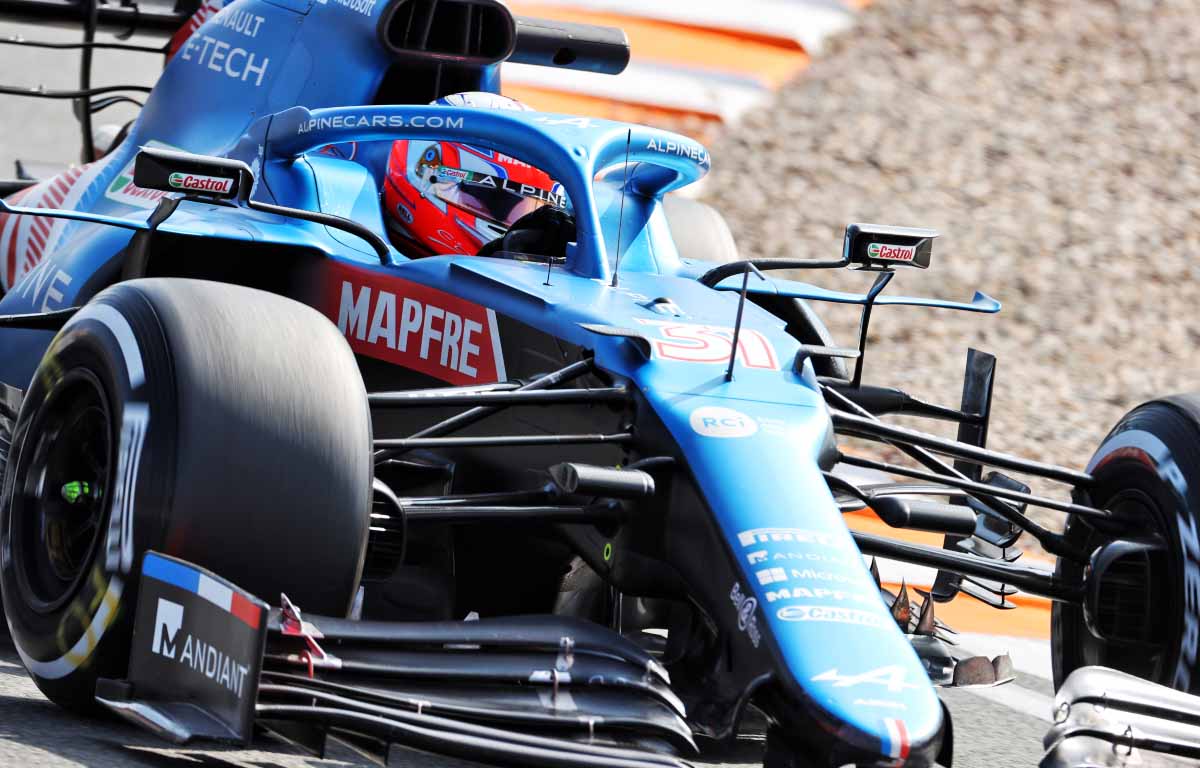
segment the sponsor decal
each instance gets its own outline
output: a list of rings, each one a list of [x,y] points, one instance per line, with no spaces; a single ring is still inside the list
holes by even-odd
[[[232,7],[223,12],[217,14],[213,21],[215,25],[223,26],[247,37],[256,38],[265,17]]]
[[[1184,588],[1186,607],[1184,615],[1184,629],[1180,651],[1180,660],[1177,664],[1174,676],[1174,684],[1181,690],[1188,690],[1200,642],[1200,576],[1200,538],[1197,531],[1195,519],[1189,517],[1183,508],[1177,511],[1177,527],[1184,552]]]
[[[846,601],[873,604],[878,598],[872,595],[870,597],[855,593],[818,587],[811,588],[805,587],[782,587],[775,590],[767,590],[766,595],[768,603],[781,600],[802,599],[830,599],[838,601]]]
[[[783,606],[777,610],[776,615],[781,620],[791,622],[823,622],[848,624],[878,628],[885,626],[886,622],[885,618],[871,611],[833,606],[805,606]]]
[[[177,637],[183,621],[183,605],[158,597],[156,615],[151,647],[152,652],[172,659],[176,659]]]
[[[167,658],[218,685],[237,697],[242,698],[249,668],[230,653],[224,642],[229,638],[203,638],[196,634],[205,624],[193,622],[190,633],[184,626],[185,608],[181,604],[159,597],[150,644],[151,652]],[[151,553],[143,561],[143,577],[170,584],[195,595],[220,609],[253,630],[259,630],[263,611],[249,599],[218,580],[176,561],[168,560]]]
[[[231,191],[233,184],[233,179],[202,175],[176,172],[170,174],[168,178],[168,184],[173,188],[184,190],[210,192],[221,194],[227,194]]]
[[[770,558],[772,562],[783,561],[805,561],[827,563],[841,565],[847,565],[851,559],[827,553],[809,552],[802,553],[798,552],[778,552],[773,554]]]
[[[846,537],[812,530],[793,528],[759,528],[738,532],[738,539],[743,546],[752,546],[756,544],[772,542],[784,542],[804,544],[814,544],[831,547],[844,548],[847,544]]]
[[[916,254],[916,246],[911,246],[893,245],[877,243],[872,243],[868,245],[868,256],[873,259],[897,261],[913,261]]]
[[[3,214],[0,218],[0,288],[9,291],[17,287],[25,276],[41,263],[45,257],[53,252],[62,234],[72,223],[65,220],[31,216]],[[13,194],[6,199],[9,204],[34,208],[72,209],[87,191],[91,183],[105,164],[98,163],[68,170],[59,175]],[[55,273],[55,278],[71,279],[65,272],[61,277]],[[59,308],[52,303],[47,308]]]
[[[504,381],[506,377],[497,319],[493,310],[436,289],[386,274],[335,264],[333,278],[327,281],[328,289],[322,309],[338,326],[356,353],[387,361],[453,384],[466,385]]]
[[[907,689],[919,688],[917,684],[906,682],[906,669],[899,665],[889,665],[858,674],[852,675],[842,675],[836,667],[812,677],[813,682],[828,682],[837,688],[856,687],[862,685],[877,685],[885,687],[888,691],[897,693]]]
[[[651,138],[646,145],[647,149],[665,154],[689,158],[701,166],[707,168],[710,163],[709,155],[705,148],[693,142]]]
[[[42,313],[62,308],[64,304],[64,291],[73,281],[72,276],[64,270],[58,268],[53,260],[47,259],[34,267],[20,284],[20,295],[24,298],[29,299],[32,306],[39,307]]]
[[[266,74],[270,60],[266,57],[207,35],[192,35],[182,46],[178,55],[182,60],[192,62],[197,66],[222,74],[232,79],[244,82],[253,82],[256,87],[260,87]]]
[[[367,16],[371,16],[378,0],[332,0],[334,4],[341,6],[351,11]],[[320,4],[327,5],[330,0],[317,0]]]
[[[134,169],[137,155],[135,152],[106,189],[105,197],[113,201],[127,205],[150,209],[155,208],[161,199],[169,193],[163,190],[147,189],[137,186],[133,181]],[[150,140],[144,146],[154,148],[162,148],[176,150],[181,148],[158,141]]]
[[[437,172],[437,181],[457,181],[461,182],[469,180],[472,176],[472,172],[446,166],[440,166]]]
[[[144,442],[149,419],[149,408],[145,403],[129,402],[123,410],[116,479],[105,547],[105,567],[108,572],[130,573],[134,558],[133,529],[135,492]],[[131,386],[137,387],[140,383],[131,375]]]
[[[746,633],[755,649],[759,647],[761,640],[760,632],[755,614],[758,604],[756,598],[744,596],[738,583],[734,583],[730,593],[730,599],[737,613],[738,629]]]
[[[559,208],[566,208],[566,201],[565,190],[558,184],[551,190],[545,190],[533,185],[514,182],[506,178],[478,172],[462,172],[466,174],[465,183],[501,190],[515,195],[534,198]],[[447,169],[444,165],[439,172],[442,176]]]
[[[649,338],[655,355],[662,359],[694,363],[727,365],[732,348],[733,328],[729,327],[654,320],[639,318],[638,323],[655,327],[658,336]],[[743,327],[738,338],[737,360],[743,367],[770,370],[780,370],[779,359],[770,341],[761,332]]]
[[[768,552],[765,550],[761,550],[749,553],[747,556],[748,563],[752,565],[763,563],[767,561],[768,557]]]
[[[843,575],[827,571],[821,571],[810,568],[805,569],[780,567],[772,567],[755,572],[760,584],[764,585],[792,580],[811,581],[832,581],[842,583],[853,583],[853,580]],[[764,556],[761,562],[766,560]]]
[[[300,124],[297,130],[298,134],[305,134],[316,130],[362,128],[438,128],[461,129],[465,127],[465,118],[440,115],[416,115],[409,117],[391,114],[352,113],[311,119]]]
[[[753,436],[758,430],[758,424],[752,417],[730,408],[714,406],[703,406],[694,410],[690,415],[689,422],[693,430],[702,436],[718,438],[739,438]]]
[[[781,567],[763,569],[756,572],[756,577],[761,585],[766,585],[787,580],[787,576],[786,569]]]

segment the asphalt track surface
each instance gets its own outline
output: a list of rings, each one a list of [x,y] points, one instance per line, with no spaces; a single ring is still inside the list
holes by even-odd
[[[83,719],[64,712],[45,700],[28,678],[6,637],[0,632],[0,766],[110,766],[114,768],[170,768],[192,766],[263,768],[366,765],[373,763],[346,746],[334,743],[324,761],[310,757],[280,742],[261,738],[252,751],[200,747],[176,749],[119,722]],[[1014,654],[1020,674],[1014,683],[992,689],[942,691],[952,713],[955,735],[955,767],[984,768],[1035,766],[1041,754],[1041,737],[1047,727],[1052,693],[1045,642],[973,636],[963,643],[974,652],[991,654],[1008,649],[1022,652]],[[10,177],[15,158],[42,164],[66,163],[78,158],[78,131],[67,102],[0,97],[0,178]],[[73,89],[78,72],[77,54],[0,45],[0,84]],[[98,51],[94,84],[152,84],[158,67],[156,56]],[[390,765],[428,768],[464,768],[471,764],[393,748]],[[77,40],[76,33],[57,30],[34,30],[0,22],[0,39],[18,33],[34,39]],[[133,113],[112,111],[98,116],[97,122],[119,122]],[[753,760],[752,746],[742,759]],[[757,763],[723,763],[731,766]]]

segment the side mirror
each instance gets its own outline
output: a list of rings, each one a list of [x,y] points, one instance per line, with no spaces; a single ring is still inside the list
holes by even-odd
[[[938,232],[931,229],[902,227],[857,223],[848,225],[845,233],[843,259],[864,269],[876,270],[889,269],[898,266],[928,268],[930,260],[933,238],[938,237]]]
[[[253,172],[243,161],[156,148],[142,148],[136,157],[134,171],[134,183],[140,187],[170,192],[181,192],[191,197],[244,201],[248,198],[254,183]]]

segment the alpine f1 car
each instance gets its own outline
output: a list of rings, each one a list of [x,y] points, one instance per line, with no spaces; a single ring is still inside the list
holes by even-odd
[[[430,102],[457,92],[498,93],[501,62],[619,73],[629,56],[621,31],[516,17],[494,0],[260,0],[96,3],[92,0],[0,0],[0,17],[83,27],[84,79],[75,92],[4,87],[4,93],[73,99],[83,130],[83,164],[50,178],[7,181],[0,213],[0,473],[0,585],[8,630],[26,669],[48,698],[72,710],[112,710],[178,742],[200,737],[245,741],[261,726],[314,746],[329,732],[515,766],[673,766],[732,745],[739,731],[761,731],[766,766],[952,764],[952,723],[933,686],[1001,683],[1013,675],[1007,659],[965,658],[933,607],[962,593],[1004,609],[1017,589],[1055,600],[1053,652],[1060,702],[1046,764],[1200,757],[1200,708],[1185,694],[1200,687],[1200,397],[1176,396],[1139,406],[1116,425],[1084,470],[1048,465],[986,448],[995,358],[970,350],[959,407],[940,406],[863,380],[866,337],[874,308],[901,305],[994,314],[1001,305],[981,292],[968,303],[884,294],[897,269],[929,267],[934,231],[854,223],[836,259],[742,260],[716,212],[673,194],[707,173],[710,155],[693,140],[667,131],[588,118]],[[136,120],[102,143],[91,119],[132,90],[90,86],[90,53],[105,46],[169,55]],[[390,225],[436,199],[466,234],[493,227],[477,252],[435,227],[448,246],[429,255],[393,236]],[[881,588],[864,555],[938,568],[934,589],[920,601]],[[867,505],[890,526],[945,533],[942,549],[849,531],[841,515]],[[858,269],[875,282],[861,295],[782,278],[780,270]],[[861,307],[858,343],[838,345],[812,308],[825,301]],[[506,193],[538,198],[529,213],[500,223],[463,203]],[[419,192],[388,186],[389,147],[414,146]],[[1053,573],[1017,562],[1022,531],[1059,558]],[[950,422],[958,438],[937,437],[885,419],[892,414]],[[1034,494],[1015,474],[1062,484],[1061,499]],[[548,188],[503,173],[528,165],[554,183]],[[164,48],[122,42],[133,33],[174,37]],[[1030,506],[1062,514],[1065,528],[1035,522]],[[447,160],[446,141],[488,165]]]

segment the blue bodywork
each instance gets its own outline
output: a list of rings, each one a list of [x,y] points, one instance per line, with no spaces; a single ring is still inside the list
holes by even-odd
[[[564,185],[577,217],[578,235],[565,264],[551,268],[512,260],[449,256],[412,260],[393,248],[386,267],[366,243],[340,230],[239,207],[184,201],[159,231],[298,248],[370,275],[392,275],[448,293],[593,352],[600,367],[632,384],[676,443],[721,534],[737,580],[727,585],[730,600],[709,610],[726,611],[796,707],[866,763],[914,760],[930,761],[942,728],[942,709],[917,656],[884,605],[823,478],[817,461],[832,439],[831,422],[810,361],[795,364],[799,347],[779,319],[749,302],[744,310],[743,345],[732,382],[724,377],[741,276],[709,289],[694,279],[706,266],[680,257],[668,229],[660,197],[700,178],[709,169],[706,149],[687,138],[661,130],[570,116],[439,107],[370,106],[392,61],[376,40],[380,3],[370,15],[327,0],[237,0],[199,28],[167,67],[126,141],[79,176],[66,207],[143,226],[152,207],[130,193],[126,177],[140,145],[164,146],[245,160],[256,173],[255,200],[350,217],[384,236],[379,163],[350,161],[318,152],[326,145],[437,137],[501,150],[541,168]],[[100,278],[128,244],[132,232],[95,223],[57,222],[47,256],[0,300],[0,315],[39,312],[82,304],[106,283]],[[25,389],[52,333],[9,329],[0,332],[0,381]],[[750,277],[750,291],[858,303],[863,298],[773,278]],[[911,299],[906,302],[994,312],[999,305],[978,295],[970,306]],[[595,326],[623,329],[650,342],[650,354],[627,336],[595,333]],[[667,318],[649,306],[658,297],[669,297],[679,313]],[[497,72],[483,67],[476,87],[497,89]],[[622,185],[625,192],[623,223],[618,227]],[[619,284],[611,284],[619,256]]]

